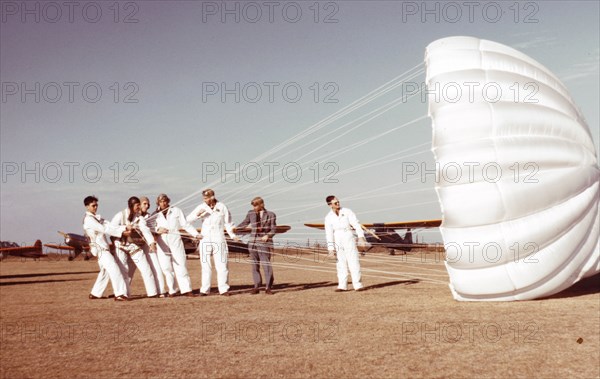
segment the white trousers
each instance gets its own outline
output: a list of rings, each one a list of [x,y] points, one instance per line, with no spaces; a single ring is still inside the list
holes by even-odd
[[[172,249],[166,244],[162,238],[157,238],[157,254],[160,266],[165,277],[165,282],[168,288],[170,294],[174,294],[179,291],[183,294],[192,291],[191,279],[186,266],[186,260],[187,258],[183,247],[179,248],[177,246]]]
[[[130,287],[136,268],[138,268],[142,277],[145,287],[147,296],[154,296],[158,294],[154,274],[143,250],[131,244],[126,246],[136,253],[130,254],[121,249],[121,244],[116,243],[117,262],[124,278],[126,278],[127,296],[131,295]]]
[[[161,268],[160,263],[157,252],[150,252],[149,246],[145,244],[143,247],[145,257],[150,265],[155,282],[155,285],[159,294],[163,294],[166,292],[165,277],[163,273]]]
[[[203,240],[200,241],[200,256],[202,272],[202,284],[200,290],[201,293],[207,294],[210,292],[212,275],[212,268],[211,255],[214,260],[214,264],[217,274],[218,289],[220,294],[227,292],[230,288],[228,284],[228,250],[226,242],[217,243]]]
[[[361,280],[361,273],[359,259],[359,253],[357,249],[353,234],[346,232],[336,232],[335,237],[337,260],[336,269],[337,267],[338,285],[338,289],[347,290],[348,272],[349,269],[351,275],[353,288],[356,290],[363,287]]]
[[[113,288],[113,292],[116,297],[121,296],[127,296],[127,286],[120,269],[116,261],[112,255],[108,250],[101,250],[97,257],[100,270],[95,283],[90,293],[94,296],[98,297],[102,297],[110,279]]]
[[[168,289],[168,293],[172,295],[179,291],[179,287],[178,286],[175,278],[175,274],[173,266],[171,259],[171,254],[168,248],[165,243],[161,248],[161,243],[157,243],[157,251],[156,255],[163,275],[165,279],[165,283]]]

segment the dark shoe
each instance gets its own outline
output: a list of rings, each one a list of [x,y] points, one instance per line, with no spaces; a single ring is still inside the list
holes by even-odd
[[[116,301],[127,301],[129,300],[127,296],[121,295],[123,296],[118,296],[113,299]]]
[[[337,292],[345,292],[348,290],[338,288],[334,291]]]
[[[225,296],[227,297],[231,296],[231,293],[228,291],[223,293],[222,292],[221,296]]]
[[[259,289],[257,288],[253,288],[250,292],[250,294],[255,295],[255,294],[259,294]]]
[[[272,295],[274,294],[271,289],[266,289],[265,294],[268,295]]]
[[[169,297],[176,297],[181,296],[181,293],[179,292],[175,292],[177,293],[169,294]]]
[[[200,291],[199,296],[208,296],[208,294],[206,293],[201,292]]]
[[[180,295],[182,296],[191,297],[195,297],[199,296],[197,295],[190,291],[191,292],[184,293]]]
[[[90,293],[88,297],[90,300],[101,299],[103,298],[101,297],[97,297],[91,294]]]

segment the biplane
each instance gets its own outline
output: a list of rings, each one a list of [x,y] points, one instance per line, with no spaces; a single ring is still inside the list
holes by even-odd
[[[409,252],[415,247],[420,246],[414,243],[413,238],[413,229],[423,229],[440,227],[442,219],[435,219],[433,220],[421,220],[401,222],[373,223],[361,224],[365,232],[365,237],[369,245],[367,251],[377,246],[383,247],[387,248],[390,255],[395,255],[398,250],[404,253]],[[324,230],[324,223],[306,223],[303,225],[313,228]],[[404,236],[398,233],[398,230],[406,230]]]
[[[40,258],[45,256],[42,251],[42,241],[38,240],[31,246],[25,246],[21,247],[17,246],[5,247],[0,248],[0,256],[2,257],[10,255],[15,256],[29,258]]]

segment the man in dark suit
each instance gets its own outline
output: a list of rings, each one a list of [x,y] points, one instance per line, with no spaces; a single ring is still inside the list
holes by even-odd
[[[250,239],[248,245],[252,266],[252,270],[254,287],[250,294],[258,294],[262,281],[260,270],[260,265],[262,265],[265,276],[266,294],[273,295],[272,288],[274,279],[272,268],[270,261],[273,250],[273,237],[276,233],[276,215],[272,212],[266,210],[264,206],[264,200],[260,197],[256,197],[250,202],[254,209],[249,211],[245,219],[238,225],[236,229],[240,229],[250,226],[251,230]]]

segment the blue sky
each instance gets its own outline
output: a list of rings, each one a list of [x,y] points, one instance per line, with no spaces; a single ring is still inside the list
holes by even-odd
[[[598,1],[474,2],[470,10],[463,2],[342,1],[252,2],[136,1],[115,3],[111,1],[75,2],[72,10],[59,3],[2,1],[0,28],[0,78],[3,86],[0,107],[2,182],[0,220],[0,239],[21,243],[61,241],[56,230],[81,233],[82,198],[91,193],[100,197],[100,213],[108,218],[124,207],[130,195],[147,195],[153,200],[163,191],[176,202],[208,186],[215,188],[218,198],[230,206],[235,222],[242,220],[253,196],[264,196],[268,208],[278,213],[278,223],[293,225],[292,231],[279,240],[299,242],[322,236],[301,226],[302,222],[322,220],[327,211],[324,196],[334,193],[365,222],[437,218],[441,216],[432,180],[402,183],[402,161],[433,168],[430,122],[425,101],[418,95],[345,135],[349,127],[339,127],[404,94],[401,88],[314,133],[310,140],[298,140],[262,161],[254,159],[422,62],[426,46],[437,39],[458,34],[494,40],[520,50],[545,65],[563,81],[586,118],[598,150],[600,13]],[[413,124],[346,152],[340,150],[418,118]],[[354,171],[359,165],[389,156],[399,159]],[[233,170],[238,163],[244,175],[220,180],[223,169]],[[288,167],[287,175],[275,172],[269,184],[268,167]],[[198,195],[180,206],[188,212],[202,199]],[[261,182],[253,183],[255,166],[247,162],[255,162],[262,169]],[[441,241],[436,233],[421,235],[429,241]],[[308,168],[297,178],[295,169],[302,163]],[[408,82],[423,83],[423,73]]]

